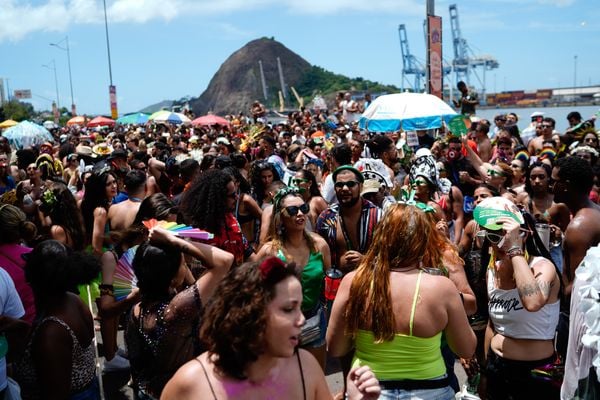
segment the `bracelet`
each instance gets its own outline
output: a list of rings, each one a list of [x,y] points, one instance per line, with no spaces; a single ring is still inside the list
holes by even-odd
[[[520,248],[511,248],[507,253],[507,254],[511,259],[517,256],[524,256],[524,253],[522,249]]]

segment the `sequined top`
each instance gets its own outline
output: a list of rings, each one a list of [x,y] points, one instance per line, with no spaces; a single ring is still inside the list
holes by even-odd
[[[199,342],[199,330],[203,309],[198,288],[195,284],[171,298],[160,302],[146,303],[139,303],[139,308],[134,306],[127,324],[125,335],[131,368],[132,377],[141,390],[152,397],[159,398],[162,390],[168,381],[183,364],[201,354],[202,350]],[[136,309],[140,310],[136,316]]]
[[[92,340],[87,347],[82,347],[72,329],[62,320],[54,316],[50,316],[45,318],[36,326],[22,358],[15,364],[15,378],[21,387],[21,394],[23,399],[43,399],[43,394],[39,392],[39,384],[36,370],[33,364],[31,345],[38,330],[41,326],[49,321],[57,323],[65,328],[71,337],[73,344],[72,350],[71,389],[71,393],[76,393],[86,388],[92,382],[95,377],[95,364],[94,343]]]

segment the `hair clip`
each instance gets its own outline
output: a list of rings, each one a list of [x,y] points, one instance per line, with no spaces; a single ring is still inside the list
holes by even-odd
[[[412,206],[416,207],[422,211],[426,213],[434,213],[435,209],[429,205],[425,203],[418,201],[414,199],[416,192],[413,188],[409,193],[403,189],[401,191],[400,198],[398,201],[399,204],[404,204],[408,206]]]
[[[263,279],[267,279],[273,269],[278,268],[285,268],[284,262],[275,256],[271,256],[263,260],[259,266],[260,272]]]

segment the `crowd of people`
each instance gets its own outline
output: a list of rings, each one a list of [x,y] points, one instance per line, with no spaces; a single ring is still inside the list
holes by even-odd
[[[407,132],[369,132],[359,129],[358,116],[365,105],[342,92],[331,111],[301,109],[279,122],[269,122],[263,105],[254,102],[249,115],[227,115],[228,124],[198,127],[152,124],[96,129],[75,126],[55,129],[55,142],[19,149],[0,136],[0,395],[9,396],[17,386],[23,399],[98,399],[99,393],[97,359],[103,373],[130,370],[132,387],[137,399],[267,399],[383,398],[453,399],[462,388],[454,371],[457,359],[467,374],[468,392],[483,399],[592,398],[599,389],[594,325],[571,305],[587,304],[580,264],[600,243],[599,133],[575,111],[567,115],[571,128],[557,133],[554,119],[535,112],[528,127],[519,127],[517,114],[498,114],[493,121],[467,116],[468,134],[456,136],[446,128],[417,132],[418,146],[408,146]],[[325,380],[327,358],[338,358],[344,377],[344,393],[331,393]],[[207,231],[204,239],[189,239],[155,220]],[[458,107],[475,113],[476,97],[464,85]],[[102,339],[102,355],[97,354],[95,323]],[[124,326],[124,346],[118,346],[117,332]]]

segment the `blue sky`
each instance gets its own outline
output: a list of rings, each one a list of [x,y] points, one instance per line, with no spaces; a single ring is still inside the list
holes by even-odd
[[[113,81],[117,87],[119,114],[132,112],[162,100],[201,95],[214,74],[229,55],[253,39],[272,36],[311,63],[338,73],[401,86],[402,61],[398,35],[398,24],[406,24],[411,53],[423,61],[425,57],[422,23],[425,13],[425,0],[107,0]],[[453,58],[448,5],[457,3],[462,34],[476,54],[491,54],[499,60],[500,68],[486,73],[487,92],[573,86],[575,69],[574,56],[577,55],[577,85],[600,84],[600,8],[597,0],[437,0],[435,13],[443,17],[444,59]],[[67,106],[71,103],[66,52],[48,45],[69,36],[74,96],[79,112],[94,115],[110,113],[108,94],[109,79],[102,0],[0,0],[0,77],[9,79],[10,89],[31,89],[35,97],[31,101],[36,109],[49,109],[56,94],[53,70],[41,66],[55,60],[58,78],[60,106]]]

